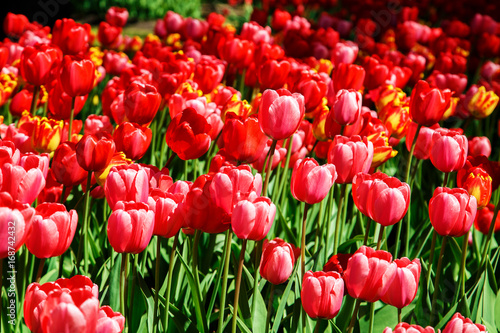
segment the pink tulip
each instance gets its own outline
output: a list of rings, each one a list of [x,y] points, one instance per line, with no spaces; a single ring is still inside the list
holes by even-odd
[[[241,239],[248,239],[256,241],[260,241],[266,236],[270,229],[274,220],[276,212],[276,208],[269,198],[265,197],[260,197],[252,202],[248,200],[239,201],[235,206],[233,210],[231,223],[232,229],[236,236]]]
[[[455,314],[445,327],[442,333],[486,333],[487,331],[486,326],[479,324],[475,324],[468,318],[463,317],[460,313],[455,313]]]
[[[35,212],[35,210],[27,204],[22,204],[17,201],[13,201],[8,193],[4,192],[0,196],[0,259],[13,255],[24,244],[31,229],[32,222]]]
[[[345,90],[347,89],[342,89],[337,92],[335,101],[333,107],[330,112],[329,117],[333,117],[335,121],[339,124],[343,126],[355,123],[360,115],[362,106],[362,95],[357,91],[353,89]]]
[[[279,238],[275,238],[274,240],[268,241],[266,238],[263,245],[259,269],[260,275],[269,282],[276,285],[284,283],[290,276],[297,258],[300,253],[300,249],[291,244],[288,243]]]
[[[120,312],[115,312],[108,306],[102,306],[98,312],[98,316],[95,333],[120,333],[123,331],[125,320],[124,316]]]
[[[390,329],[392,328],[386,327],[383,332],[384,333],[435,333],[435,329],[429,326],[428,326],[424,328],[418,325],[411,325],[405,322],[397,324],[394,330]]]
[[[183,220],[178,209],[177,211],[178,203],[186,196],[181,194],[176,195],[169,193],[162,192],[161,190],[153,190],[149,197],[148,202],[149,207],[155,214],[155,220],[153,234],[163,237],[168,238],[175,236],[183,225]]]
[[[457,171],[463,167],[467,158],[468,146],[467,138],[463,135],[461,129],[449,129],[439,128],[433,133],[432,138],[430,157],[432,164],[439,170],[446,173],[450,172]]]
[[[111,169],[106,179],[104,187],[107,202],[113,210],[118,201],[131,201],[147,203],[149,190],[149,181],[145,170],[141,169],[139,165],[128,165],[116,166]]]
[[[342,300],[344,295],[344,281],[339,273],[335,272],[327,272],[319,271],[317,272],[307,271],[304,276],[302,285],[301,296],[302,305],[306,313],[312,318],[333,319],[338,313],[342,304]]]
[[[291,191],[294,198],[300,201],[310,204],[314,204],[323,200],[326,196],[337,177],[336,169],[333,164],[328,164],[320,166],[316,160],[311,158],[308,158],[296,161],[292,174],[291,185]]]
[[[394,262],[397,266],[396,272],[392,281],[393,282],[389,282],[389,287],[381,299],[385,303],[391,305],[400,309],[410,304],[414,299],[417,292],[421,270],[420,260],[417,258],[411,261],[407,258],[403,258],[401,259],[395,259]]]
[[[490,141],[488,137],[482,136],[484,137],[474,137],[470,140],[468,142],[468,154],[474,157],[476,156],[483,155],[487,157],[491,156],[491,150],[492,150]]]
[[[43,171],[36,167],[32,168],[26,169],[18,165],[14,165],[10,163],[5,163],[0,170],[0,191],[7,192],[11,195],[13,199],[22,203],[26,203],[30,204],[34,201],[45,186],[45,179],[43,175]]]
[[[338,135],[334,139],[330,146],[328,154],[328,163],[335,165],[338,177],[335,182],[342,184],[351,183],[355,175],[360,172],[368,172],[372,163],[374,150],[373,145],[366,137],[361,138],[360,136],[356,135],[350,137],[350,138]]]

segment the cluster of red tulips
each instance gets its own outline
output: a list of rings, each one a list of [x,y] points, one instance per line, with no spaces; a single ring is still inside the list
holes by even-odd
[[[306,16],[337,3],[300,3],[292,14],[283,2],[266,1],[239,30],[225,22],[225,16],[211,12],[205,21],[169,12],[156,23],[154,32],[143,39],[122,34],[129,16],[125,8],[111,7],[95,34],[89,25],[62,18],[49,28],[10,12],[4,20],[4,31],[9,37],[0,43],[0,162],[0,286],[2,306],[14,304],[16,312],[0,312],[1,331],[66,332],[172,332],[179,331],[304,332],[324,330],[331,332],[496,332],[499,326],[498,247],[500,181],[498,104],[500,92],[500,23],[487,15],[471,14],[457,8],[455,19],[438,21],[435,12],[405,5],[394,9],[386,1],[350,2],[334,15],[323,10],[315,21]],[[375,20],[373,13],[383,15],[388,21]],[[18,293],[8,293],[11,282]]]

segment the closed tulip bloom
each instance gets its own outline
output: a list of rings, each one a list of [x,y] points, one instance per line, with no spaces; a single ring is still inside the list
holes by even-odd
[[[233,209],[231,222],[232,230],[239,239],[248,239],[256,241],[259,241],[265,238],[271,227],[275,217],[276,208],[269,198],[265,197],[260,197],[253,201],[245,200],[239,201]]]
[[[272,284],[277,285],[286,282],[292,273],[295,262],[300,253],[300,249],[291,244],[288,243],[279,238],[275,238],[274,240],[269,241],[266,239],[264,241],[260,263],[259,270],[261,276]]]
[[[142,158],[148,149],[152,139],[152,130],[148,127],[139,125],[135,123],[125,122],[117,127],[113,134],[113,136],[116,146],[116,151],[123,151],[127,157],[132,160],[138,160]]]
[[[143,125],[149,124],[154,118],[157,112],[161,102],[161,95],[159,94],[154,86],[135,81],[130,84],[124,93],[124,98],[123,102],[126,120]]]
[[[87,134],[82,137],[76,146],[76,156],[79,164],[85,171],[97,171],[105,168],[111,160],[115,152],[115,144],[110,134],[106,133],[100,133],[96,136]]]
[[[88,24],[81,24],[74,21],[73,19],[64,18],[61,20],[57,20],[54,25],[52,32],[52,43],[60,48],[64,54],[72,55],[86,52],[88,50],[91,37],[91,26]]]
[[[225,62],[214,57],[210,56],[203,55],[200,60],[196,65],[194,73],[193,81],[199,85],[199,89],[205,94],[211,93],[221,82],[224,76],[225,70]]]
[[[493,220],[495,206],[493,204],[489,204],[482,209],[478,209],[477,212],[476,217],[474,221],[474,227],[479,231],[485,235],[487,235],[490,227]],[[497,214],[494,229],[494,233],[500,231],[500,215]]]
[[[30,204],[34,201],[45,186],[46,183],[43,171],[38,168],[32,168],[26,169],[19,165],[14,165],[10,163],[5,163],[0,170],[0,191],[9,193],[13,200],[16,200],[24,204],[25,203]]]
[[[485,325],[479,324],[475,324],[468,318],[463,317],[460,313],[456,312],[451,319],[447,324],[442,332],[443,333],[486,333],[487,329]]]
[[[187,108],[173,118],[166,131],[166,144],[183,160],[197,159],[207,152],[211,142],[211,139],[209,134],[211,127],[203,116],[198,114],[193,108]]]
[[[107,306],[102,306],[98,312],[98,316],[95,333],[120,333],[123,331],[125,320],[124,316],[118,312],[114,312],[111,307]]]
[[[183,200],[185,195],[177,195],[164,192],[158,189],[154,189],[151,193],[148,199],[148,205],[155,213],[155,220],[153,234],[163,237],[168,238],[175,236],[179,231],[183,225],[183,220],[180,214],[180,210],[177,211],[178,203]]]
[[[17,201],[14,201],[7,193],[3,193],[0,197],[0,260],[14,254],[24,243],[31,229],[32,221],[34,216],[35,210],[27,204],[22,204]]]
[[[113,26],[121,27],[125,26],[126,23],[128,19],[129,14],[126,8],[124,8],[113,6],[108,9],[106,13],[105,18],[108,23]]]
[[[89,94],[94,87],[95,81],[95,65],[91,60],[76,56],[70,56],[66,55],[63,59],[60,76],[61,84],[62,89],[71,97],[82,96]]]
[[[29,25],[30,23],[28,19],[25,15],[10,13],[9,11],[5,17],[3,24],[3,29],[6,35],[7,35],[19,38],[23,33]]]
[[[52,161],[52,171],[57,181],[65,186],[70,187],[80,184],[87,176],[87,172],[78,164],[76,156],[76,144],[72,142],[66,142],[59,145],[54,154]]]
[[[258,68],[257,75],[262,89],[278,89],[283,88],[287,80],[290,70],[290,63],[285,60],[279,61],[270,59],[266,61]]]
[[[82,96],[78,96],[74,98],[74,106],[73,103],[73,97],[69,96],[64,90],[60,82],[59,82],[49,91],[48,104],[48,113],[50,117],[59,120],[69,120],[70,118],[72,107],[73,109],[74,116],[78,115],[82,109],[89,95]],[[67,139],[67,135],[62,137]]]
[[[108,220],[107,232],[109,241],[114,250],[119,253],[132,253],[136,254],[141,252],[146,248],[149,243],[153,233],[155,216],[153,211],[151,211],[146,203],[138,202],[125,202],[121,201],[115,204],[114,209]]]
[[[249,117],[242,121],[238,119],[227,119],[224,125],[221,136],[226,154],[238,161],[244,163],[252,163],[259,159],[262,156],[267,143],[268,138],[262,131],[260,128],[258,119],[254,117]]]
[[[63,128],[63,121],[57,121],[53,119],[35,117],[32,135],[31,136],[31,141],[33,148],[37,151],[41,153],[49,153],[53,152],[57,148],[61,141],[62,132]]]
[[[396,325],[395,329],[393,331],[391,328],[387,327],[384,329],[383,333],[435,333],[435,329],[429,326],[428,326],[424,328],[418,325],[412,325],[403,322]]]
[[[410,201],[410,188],[408,184],[401,181],[395,177],[391,177],[381,172],[370,174],[360,173],[355,176],[352,183],[352,195],[357,208],[364,214],[376,222],[386,226],[392,225],[400,221],[404,216],[408,209]]]
[[[488,137],[482,136],[484,137],[473,137],[472,139],[468,140],[468,154],[472,156],[476,156],[483,155],[487,157],[491,156],[491,150],[492,150],[490,141]]]
[[[96,135],[100,132],[107,132],[112,134],[114,130],[114,126],[112,125],[109,117],[104,115],[96,115],[92,114],[87,117],[84,124],[84,134],[91,134]]]
[[[417,138],[413,155],[417,158],[425,160],[430,158],[430,154],[433,134],[437,128],[439,128],[438,123],[430,127],[421,127]],[[410,122],[407,133],[405,143],[408,151],[412,150],[411,149],[411,145],[414,139],[418,125],[414,122]]]
[[[343,126],[354,123],[360,115],[361,111],[362,101],[362,97],[360,93],[352,89],[348,90],[344,89],[340,89],[337,93],[335,102],[329,116],[333,116],[334,120],[339,124]]]
[[[106,199],[111,209],[114,209],[118,201],[129,201],[145,203],[148,203],[149,184],[149,180],[145,170],[141,169],[136,163],[132,165],[124,165],[112,167],[107,177],[104,186],[104,190],[106,197]]]
[[[368,172],[372,163],[374,151],[373,144],[365,137],[362,138],[357,135],[351,136],[350,138],[338,135],[334,139],[330,146],[328,154],[328,163],[335,165],[338,177],[337,177],[336,182],[340,184],[351,183],[355,175],[360,172]]]
[[[447,89],[443,90],[436,88],[431,88],[427,81],[419,80],[413,89],[410,100],[410,113],[412,120],[423,126],[430,126],[435,124],[441,120],[449,104],[451,95],[451,91]]]
[[[467,158],[468,146],[467,138],[463,135],[461,130],[439,128],[433,133],[432,138],[430,157],[432,164],[439,170],[446,173],[450,172],[457,171],[463,167]]]
[[[376,251],[373,249],[365,246],[361,246],[348,261],[347,269],[344,274],[344,278],[348,292],[351,297],[370,302],[374,302],[380,299],[387,291],[396,273],[397,268],[397,264],[392,261],[392,255],[388,252],[382,250]]]
[[[444,187],[437,187],[429,203],[429,212],[430,220],[435,230],[439,235],[444,236],[460,237],[466,234],[469,230],[475,218],[477,209],[477,201],[475,197],[470,195],[465,189],[459,188],[452,189]]]
[[[411,261],[407,258],[403,258],[399,259],[395,259],[394,262],[397,266],[396,272],[392,281],[389,283],[389,287],[381,299],[385,303],[391,305],[399,309],[409,305],[414,299],[417,292],[421,270],[420,260],[417,258]]]
[[[292,174],[291,183],[291,192],[295,199],[310,204],[314,204],[323,200],[326,196],[337,177],[336,169],[333,164],[327,164],[320,166],[316,160],[312,158],[307,158],[305,159],[296,161]]]
[[[364,68],[360,66],[352,64],[344,63],[340,63],[335,69],[332,73],[333,90],[336,94],[336,92],[342,89],[350,89],[359,90],[362,88],[366,73]]]
[[[306,313],[312,318],[332,319],[337,315],[341,307],[344,294],[344,281],[338,272],[326,272],[320,271],[316,272],[308,271],[304,275],[302,284],[301,297],[302,305]]]
[[[488,117],[495,109],[498,104],[499,100],[499,96],[496,95],[494,91],[486,91],[485,87],[481,86],[469,101],[468,105],[468,109],[472,116],[480,119]]]
[[[111,25],[108,23],[103,21],[99,25],[98,31],[98,35],[97,36],[100,43],[105,47],[110,47],[114,46],[113,44],[117,42],[121,37],[122,28]]]
[[[36,44],[38,45],[25,47],[23,53],[21,54],[20,67],[20,71],[25,81],[35,86],[40,86],[49,83],[53,69],[55,69],[59,64],[62,57],[62,53],[58,48],[42,44]]]
[[[28,250],[38,258],[48,258],[60,256],[68,249],[73,239],[78,221],[78,216],[75,210],[67,211],[64,205],[57,203],[42,203],[36,207],[36,211],[32,226],[32,230],[26,242]]]
[[[459,170],[457,174],[457,186],[465,189],[468,193],[476,198],[477,202],[477,208],[479,209],[485,207],[489,202],[491,198],[492,190],[492,179],[486,171],[480,167],[466,167]]]
[[[286,89],[280,89],[276,91],[272,90],[267,90],[263,92],[259,112],[259,123],[263,132],[267,135],[276,140],[279,140],[287,138],[293,134],[299,127],[305,113],[304,97],[301,95],[296,93],[292,94]]]

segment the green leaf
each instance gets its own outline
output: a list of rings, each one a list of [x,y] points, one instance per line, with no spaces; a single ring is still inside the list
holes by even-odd
[[[147,326],[148,332],[152,332],[153,330],[154,316],[154,298],[149,289],[146,283],[142,277],[138,273],[137,278],[140,288],[146,301],[147,309]]]
[[[237,325],[240,329],[242,332],[247,333],[252,333],[252,332],[238,316],[237,319]],[[234,307],[230,304],[229,306],[232,316],[234,316]]]
[[[495,303],[495,310],[494,308],[495,314],[495,323],[497,327],[500,327],[500,291],[497,295]]]
[[[256,304],[255,313],[252,313],[252,328],[254,332],[265,332],[265,325],[267,317],[267,308],[263,298],[258,288],[257,288],[255,293],[252,297],[252,305],[254,296],[257,303]]]
[[[295,273],[296,273],[299,265],[297,264],[295,267],[290,279],[281,298],[276,315],[275,314],[274,324],[273,324],[271,332],[273,333],[278,332],[279,327],[282,319],[283,318],[283,314],[287,301],[290,291],[294,282],[295,277]]]
[[[118,311],[120,308],[120,269],[121,255],[124,254],[117,255],[113,250],[112,257],[112,263],[110,275],[109,298],[109,305],[114,311]]]

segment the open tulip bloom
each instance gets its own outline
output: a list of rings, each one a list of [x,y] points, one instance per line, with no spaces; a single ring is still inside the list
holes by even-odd
[[[367,333],[496,332],[500,324],[499,268],[500,230],[500,5],[497,1],[399,1],[396,6],[389,1],[268,0],[252,7],[252,1],[245,1],[248,22],[238,16],[243,2],[233,0],[218,14],[201,2],[201,12],[194,16],[190,2],[182,1],[165,13],[156,1],[119,1],[124,7],[101,8],[103,1],[75,1],[70,17],[58,17],[67,11],[46,0],[35,15],[8,13],[1,24],[6,37],[0,43],[0,288],[0,331],[113,333],[126,332],[330,332]],[[97,12],[102,13],[100,22],[74,21]],[[149,32],[140,21],[155,20]]]

